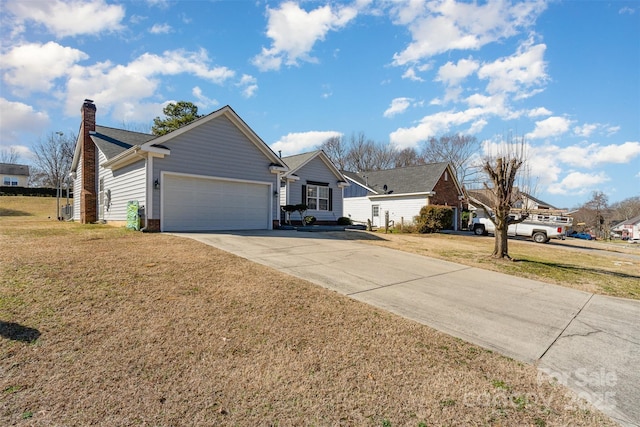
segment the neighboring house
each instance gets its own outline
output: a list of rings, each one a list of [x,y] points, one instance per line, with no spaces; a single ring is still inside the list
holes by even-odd
[[[142,226],[150,231],[187,231],[210,230],[272,229],[279,216],[279,185],[281,176],[289,170],[282,161],[247,125],[228,105],[162,137],[96,125],[96,107],[91,100],[85,100],[81,110],[82,119],[72,165],[72,174],[77,195],[74,199],[74,219],[84,223],[103,221],[123,225],[127,219],[127,207],[131,200],[143,207]]]
[[[513,208],[532,211],[547,210],[556,212],[565,211],[519,190],[516,186],[513,190]],[[482,211],[481,206],[488,208],[492,205],[492,195],[491,190],[484,188],[483,189],[467,190],[467,195],[469,199],[469,209],[473,211]],[[483,213],[477,212],[478,216],[483,216]]]
[[[622,222],[613,227],[612,231],[620,233],[623,238],[632,239],[640,239],[640,215],[630,219]]]
[[[357,222],[366,222],[370,220],[373,226],[384,226],[385,215],[388,211],[390,221],[397,225],[401,223],[410,224],[424,205],[445,205],[454,208],[454,229],[459,229],[462,208],[463,192],[450,165],[444,162],[401,168],[353,173],[354,172],[342,172],[352,185],[344,190],[344,215]]]
[[[27,187],[28,181],[30,174],[28,165],[13,164],[7,163],[0,163],[0,185],[4,186],[8,186]]]
[[[551,212],[562,214],[567,214],[566,210],[559,209],[550,204],[540,200],[522,191],[515,187],[513,191],[513,208],[523,210],[534,211],[547,210]],[[475,213],[477,217],[487,217],[485,210],[490,211],[493,204],[492,198],[493,196],[491,190],[487,189],[476,189],[467,191],[469,210]]]
[[[282,176],[280,195],[280,205],[289,205],[304,204],[308,206],[307,214],[316,218],[318,224],[334,224],[343,214],[343,189],[349,185],[344,177],[322,150],[281,158],[290,170]],[[299,220],[294,213],[290,219]]]

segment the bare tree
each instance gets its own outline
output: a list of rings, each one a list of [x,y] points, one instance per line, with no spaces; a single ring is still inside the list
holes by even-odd
[[[44,187],[59,188],[64,183],[67,178],[73,158],[76,136],[73,134],[66,135],[61,132],[56,132],[50,134],[44,142],[42,141],[34,146],[35,159],[34,163],[35,169],[33,178],[34,184]]]
[[[346,170],[347,166],[347,160],[348,150],[342,138],[337,136],[335,136],[328,139],[317,148],[324,151],[324,152],[339,170]]]
[[[494,154],[490,154],[484,159],[483,169],[490,179],[490,185],[485,182],[485,188],[492,194],[492,207],[493,215],[489,217],[495,226],[495,237],[493,257],[503,259],[510,259],[508,251],[508,241],[507,232],[510,224],[521,222],[526,218],[526,214],[517,219],[511,216],[511,209],[519,197],[514,191],[514,185],[519,171],[526,159],[524,138],[514,142],[510,137],[508,142],[501,145]]]
[[[422,150],[422,155],[426,162],[446,162],[450,163],[456,174],[457,179],[461,184],[467,182],[473,178],[479,171],[472,166],[473,156],[479,152],[479,144],[476,138],[473,136],[458,134],[448,134],[437,138],[433,137],[424,143]]]
[[[414,148],[407,148],[399,150],[390,144],[385,144],[368,139],[363,132],[356,134],[352,134],[348,142],[340,137],[333,137],[328,139],[319,146],[339,169],[353,172],[362,171],[378,170],[411,166],[426,164],[425,157]]]
[[[594,191],[592,194],[592,198],[583,205],[584,210],[589,213],[585,222],[592,225],[596,233],[596,238],[602,238],[606,237],[603,232],[603,228],[605,225],[609,210],[608,205],[608,196],[604,193],[600,191]]]
[[[12,147],[0,149],[0,163],[16,164],[19,160],[19,154],[15,147],[11,146]]]
[[[416,149],[411,147],[408,147],[397,152],[394,159],[394,163],[393,167],[396,168],[412,166],[421,165],[426,163],[424,157],[418,153]]]
[[[612,204],[610,207],[612,211],[613,217],[612,219],[619,221],[625,221],[640,215],[640,196],[634,196]]]

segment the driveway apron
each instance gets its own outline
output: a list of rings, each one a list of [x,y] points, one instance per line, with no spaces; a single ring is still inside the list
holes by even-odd
[[[523,362],[536,364],[540,372],[551,376],[624,426],[640,426],[640,302],[602,296],[372,245],[353,239],[345,239],[332,233],[310,233],[276,230],[220,233],[172,233],[177,236],[191,238],[250,260],[273,268],[429,326],[433,328]],[[547,375],[540,375],[541,380],[547,380]]]

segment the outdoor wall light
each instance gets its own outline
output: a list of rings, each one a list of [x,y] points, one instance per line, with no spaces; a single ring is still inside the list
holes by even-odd
[[[154,184],[154,189],[158,189],[160,188],[160,184],[159,179],[155,179]]]

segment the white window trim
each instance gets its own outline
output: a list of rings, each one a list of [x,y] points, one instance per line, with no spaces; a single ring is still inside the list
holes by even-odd
[[[317,211],[328,212],[330,204],[330,194],[329,187],[320,185],[311,185],[307,184],[306,188],[307,190],[306,199],[305,201],[309,210],[313,211]],[[315,200],[316,208],[314,209],[310,207],[309,201],[310,199]],[[326,200],[326,209],[321,209],[320,200]],[[316,196],[311,198],[309,194],[311,189],[316,189]],[[326,197],[320,197],[320,189],[326,189]]]

